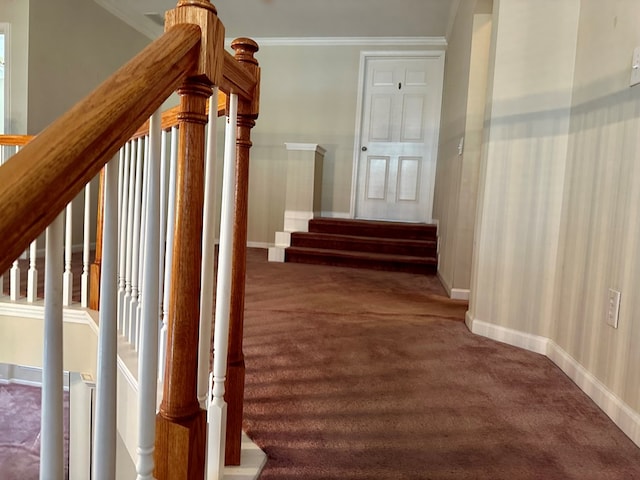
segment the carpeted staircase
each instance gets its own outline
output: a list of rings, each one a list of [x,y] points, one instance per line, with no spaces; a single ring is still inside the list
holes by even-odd
[[[317,218],[309,221],[309,232],[295,232],[291,234],[291,246],[285,250],[285,262],[329,265],[415,273],[435,273],[437,269],[437,234],[435,225],[420,223],[406,223],[327,218]]]

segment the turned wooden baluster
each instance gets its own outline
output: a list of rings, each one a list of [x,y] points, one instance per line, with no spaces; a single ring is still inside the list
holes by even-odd
[[[167,12],[165,26],[167,30],[180,23],[195,23],[201,26],[202,34],[200,61],[195,70],[177,91],[180,96],[179,125],[179,149],[176,183],[176,210],[168,317],[167,348],[162,401],[156,422],[155,477],[159,480],[182,480],[203,479],[205,470],[206,412],[200,408],[197,397],[198,342],[202,241],[204,189],[204,151],[205,125],[207,121],[206,102],[212,93],[212,84],[218,84],[222,78],[224,28],[218,19],[215,7],[206,0],[181,0],[175,10]]]
[[[228,364],[225,399],[228,405],[227,419],[225,463],[229,465],[239,465],[241,453],[242,417],[244,396],[245,366],[242,346],[243,334],[246,258],[249,166],[250,150],[252,145],[250,134],[258,116],[259,94],[259,81],[260,69],[254,55],[258,50],[258,44],[249,38],[238,38],[232,42],[231,46],[235,53],[235,59],[246,67],[258,80],[253,102],[240,99],[238,107],[237,134],[236,144],[237,148],[236,171],[235,215],[233,245],[233,266],[231,286],[230,322]]]
[[[104,205],[104,168],[100,174],[98,194],[98,201],[97,212],[95,257],[94,262],[90,267],[89,296],[89,308],[95,310],[99,310],[101,269],[102,251],[103,223]]]

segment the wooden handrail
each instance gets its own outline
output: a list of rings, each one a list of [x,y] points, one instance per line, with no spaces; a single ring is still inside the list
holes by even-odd
[[[0,135],[0,146],[23,146],[30,142],[34,137],[33,135]]]
[[[118,150],[191,72],[197,65],[201,35],[199,26],[182,24],[175,26],[151,44],[85,98],[26,145],[0,168],[0,271],[4,271],[55,218],[63,209],[115,154]]]

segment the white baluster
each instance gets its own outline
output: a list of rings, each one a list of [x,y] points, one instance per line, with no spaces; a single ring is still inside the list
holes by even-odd
[[[63,278],[63,306],[69,306],[72,302],[73,276],[71,269],[72,259],[72,215],[73,210],[71,201],[66,207],[65,230],[65,266]]]
[[[159,232],[160,244],[160,251],[162,252],[159,256],[159,271],[158,275],[159,285],[159,305],[158,310],[159,330],[162,326],[162,301],[164,293],[164,253],[166,249],[165,241],[166,237],[167,209],[167,173],[168,169],[167,140],[167,132],[162,129],[161,136],[160,174],[160,228]]]
[[[159,225],[159,183],[161,126],[161,116],[159,110],[150,118],[150,136],[147,169],[147,210],[144,233],[145,242],[143,270],[145,279],[142,283],[140,348],[138,378],[139,397],[138,408],[138,447],[137,480],[152,480],[154,465],[155,424],[157,389],[158,335],[158,323],[159,285],[158,281],[160,248]]]
[[[134,197],[133,236],[132,250],[131,291],[131,295],[129,307],[129,330],[127,336],[129,343],[135,346],[137,327],[137,312],[139,289],[139,270],[141,215],[142,189],[144,158],[144,142],[139,138],[138,144],[135,186]]]
[[[164,374],[167,338],[167,317],[169,302],[172,256],[172,248],[174,235],[175,217],[175,190],[178,149],[178,128],[173,126],[171,134],[170,163],[169,186],[168,198],[165,255],[164,281],[162,317],[162,326],[159,344],[160,349],[159,358],[159,380],[162,381]]]
[[[118,249],[117,202],[118,160],[117,156],[106,166],[104,190],[104,219],[100,290],[99,328],[95,428],[93,459],[93,473],[92,480],[115,480],[116,446],[116,430],[117,328],[117,255]]]
[[[43,372],[42,393],[40,463],[40,480],[62,480],[64,472],[63,443],[63,319],[62,303],[63,289],[62,285],[63,269],[64,220],[61,213],[46,230],[45,273],[45,294]]]
[[[37,298],[38,272],[36,267],[37,253],[37,242],[35,239],[30,245],[28,278],[27,279],[27,301],[31,303],[35,302]]]
[[[89,298],[89,278],[90,256],[91,215],[91,181],[85,186],[84,197],[84,209],[83,232],[83,265],[81,277],[81,306],[84,308],[88,308]]]
[[[123,335],[125,331],[125,307],[126,269],[128,252],[127,235],[129,192],[129,174],[131,155],[131,142],[126,142],[124,149],[124,160],[119,182],[122,186],[119,196],[121,194],[120,203],[119,232],[119,273],[118,277],[119,281],[118,304],[118,330]]]
[[[134,349],[139,350],[140,322],[141,317],[144,274],[145,248],[146,250],[146,230],[148,194],[149,172],[150,140],[150,136],[145,136],[145,161],[143,171],[142,208],[141,209],[140,243],[139,264],[138,291],[139,291],[137,308],[136,310],[137,328],[134,337]]]
[[[135,140],[131,142],[131,157],[129,177],[127,216],[127,242],[125,272],[125,296],[123,302],[122,314],[123,318],[123,328],[122,335],[127,336],[130,329],[130,317],[129,317],[131,298],[131,290],[133,259],[133,244],[135,189],[137,165],[138,160],[137,155],[137,145],[140,140]]]
[[[211,350],[211,328],[213,313],[213,298],[215,282],[215,238],[216,212],[215,205],[217,134],[216,128],[217,118],[217,106],[218,90],[216,86],[209,101],[209,111],[207,131],[207,146],[205,162],[205,174],[204,197],[201,284],[200,316],[199,354],[198,365],[198,399],[202,408],[206,408],[206,401],[208,396]]]
[[[20,279],[21,275],[20,274],[19,261],[15,260],[12,265],[10,272],[10,297],[12,301],[17,301],[20,297]]]
[[[229,101],[229,116],[226,127],[222,193],[220,236],[216,298],[214,343],[214,361],[210,399],[208,409],[207,474],[208,480],[217,480],[223,477],[224,465],[227,405],[224,399],[228,345],[232,258],[233,225],[234,221],[235,165],[236,153],[237,95],[231,93]]]
[[[3,145],[0,145],[0,166],[4,164],[6,155],[7,155],[6,149],[7,147]],[[0,272],[0,296],[4,296],[4,272]]]

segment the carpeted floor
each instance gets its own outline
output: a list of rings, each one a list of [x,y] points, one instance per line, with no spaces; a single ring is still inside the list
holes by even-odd
[[[640,479],[640,450],[547,358],[470,334],[463,322],[466,303],[448,300],[436,277],[330,267],[267,263],[265,251],[249,250],[245,323],[246,389],[245,430],[266,452],[269,459],[260,479],[267,480],[306,479],[468,479],[623,480]]]
[[[40,428],[41,388],[14,384],[0,384],[0,480],[39,480],[40,452]],[[69,407],[68,394],[65,392],[63,405],[64,411],[63,423],[64,429],[64,450],[65,458],[68,458],[68,417]],[[68,474],[67,462],[65,462],[65,479]]]

